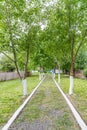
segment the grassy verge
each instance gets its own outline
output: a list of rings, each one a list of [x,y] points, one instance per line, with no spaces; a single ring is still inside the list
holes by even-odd
[[[76,78],[74,78],[74,90],[73,88],[74,93],[71,97],[71,98],[75,105],[78,110],[82,116],[83,118],[86,122],[87,124],[87,80],[80,79]],[[63,75],[61,75],[61,85],[60,85],[63,90],[66,94],[68,94],[69,88],[69,76]],[[57,78],[56,79],[57,81]]]
[[[13,112],[15,112],[15,111],[20,105],[23,101],[24,100],[23,93],[23,89],[21,81],[17,79],[17,80],[6,81],[4,82],[0,82],[0,125],[2,125],[2,124],[7,122],[8,118],[9,119]],[[37,76],[30,76],[32,77],[28,77],[27,80],[28,93],[32,93],[31,92],[38,83],[39,81]]]

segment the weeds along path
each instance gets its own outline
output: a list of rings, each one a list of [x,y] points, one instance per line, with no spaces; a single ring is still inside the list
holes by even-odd
[[[51,77],[48,75],[45,79],[43,83],[41,85],[38,90],[27,105],[23,110],[19,116],[12,125],[9,129],[10,130],[80,130],[80,129],[73,116],[68,106],[57,88],[54,83]]]

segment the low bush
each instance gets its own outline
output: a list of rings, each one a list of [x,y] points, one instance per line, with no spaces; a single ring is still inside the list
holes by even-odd
[[[87,77],[87,67],[86,70],[85,68],[83,72],[85,77]]]

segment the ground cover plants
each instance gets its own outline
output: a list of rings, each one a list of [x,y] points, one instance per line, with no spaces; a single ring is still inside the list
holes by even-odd
[[[60,93],[58,89],[53,81],[51,77],[47,76],[46,78],[41,85],[36,93],[35,93],[30,101],[23,110],[16,120],[12,125],[9,130],[16,130],[14,129],[23,130],[21,129],[26,130],[80,130],[77,123],[72,114],[72,113],[69,108],[64,99]]]
[[[73,102],[77,110],[78,110],[82,117],[85,121],[87,124],[87,80],[84,79],[74,78],[74,90],[73,88],[74,94],[70,96],[68,94],[69,88],[69,76],[67,75],[61,75],[61,81],[60,85],[61,87],[65,94],[66,93],[67,94]],[[56,79],[57,81],[57,78]]]
[[[13,80],[2,82],[0,82],[0,126],[8,121],[8,120],[11,116],[17,109],[22,103],[25,98],[23,95],[23,90],[21,82],[19,79],[15,79],[17,80]],[[38,77],[36,76],[32,76],[27,78],[27,82],[28,94],[30,94],[34,88],[39,82]]]

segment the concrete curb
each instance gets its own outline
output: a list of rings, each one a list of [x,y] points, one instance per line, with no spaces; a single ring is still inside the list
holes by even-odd
[[[72,104],[66,96],[58,84],[54,78],[53,80],[55,83],[57,87],[66,101],[70,108],[73,114],[76,119],[77,122],[82,130],[87,130],[87,126],[81,117]]]
[[[2,129],[3,130],[8,130],[11,125],[20,113],[22,110],[26,105],[34,94],[37,90],[45,78],[45,76],[35,88],[33,91],[27,98],[24,102],[16,111],[12,116],[7,123]]]

